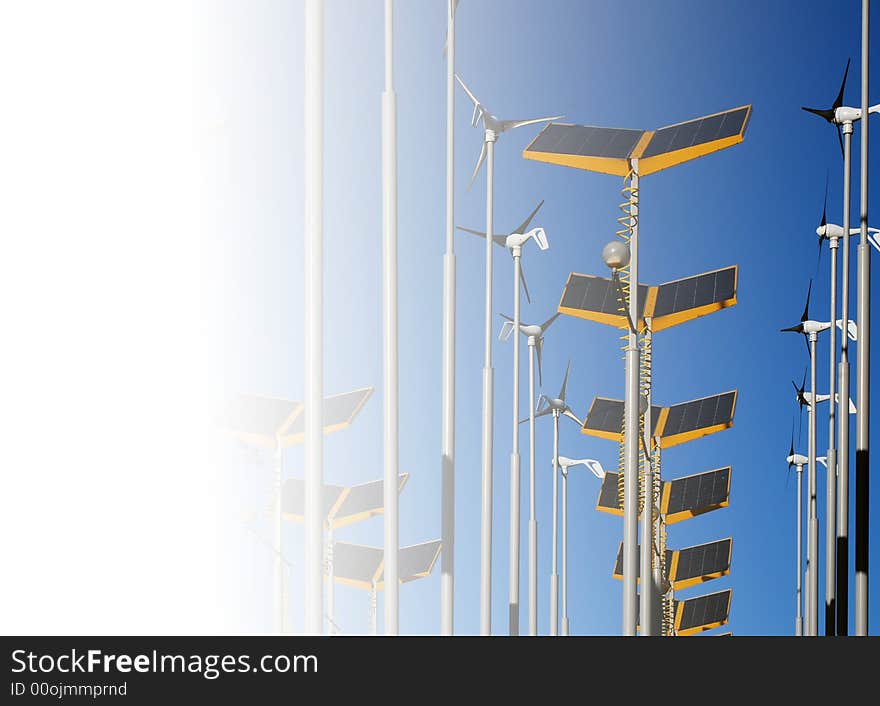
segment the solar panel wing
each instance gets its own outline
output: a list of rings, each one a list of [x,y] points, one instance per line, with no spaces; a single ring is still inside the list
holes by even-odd
[[[339,506],[332,515],[332,527],[336,529],[384,513],[384,480],[377,480],[348,488],[346,495]],[[398,492],[402,491],[409,477],[409,474],[399,474]]]
[[[374,584],[378,583],[381,574],[384,554],[382,549],[368,546],[351,544],[337,541],[333,545],[333,574],[335,582],[368,591],[373,590]]]
[[[709,314],[736,305],[737,265],[666,283],[657,287],[657,294],[652,313],[652,330],[656,332]]]
[[[441,540],[438,539],[420,544],[401,548],[399,555],[399,577],[402,584],[430,575],[441,551]]]
[[[728,392],[678,404],[668,408],[660,433],[663,447],[668,448],[732,427],[737,391]]]
[[[286,519],[301,523],[304,519],[305,505],[305,484],[304,479],[292,478],[285,481],[282,488],[282,514]],[[326,519],[332,516],[337,505],[344,500],[350,489],[333,485],[324,485],[322,496],[322,519]]]
[[[523,158],[623,177],[628,173],[630,156],[639,149],[645,134],[644,130],[638,130],[577,125],[558,123],[549,123],[523,152]]]
[[[565,287],[558,308],[560,313],[622,329],[628,329],[628,320],[622,307],[618,289],[610,278],[575,273],[571,273]],[[647,285],[640,285],[638,289],[639,323],[643,321],[642,312],[644,312],[650,289]]]
[[[729,505],[729,499],[731,475],[731,466],[664,482],[663,495],[661,503],[661,513],[665,516],[666,524],[673,524]]]
[[[595,397],[582,427],[582,433],[593,436],[619,442],[624,439],[621,433],[624,411],[624,401],[600,397]],[[652,434],[656,431],[663,409],[658,406],[652,406]]]
[[[323,407],[323,419],[324,433],[328,434],[346,428],[350,424],[366,403],[374,388],[364,388],[324,398]],[[297,417],[284,435],[285,447],[303,442],[305,428],[305,415],[303,414]]]
[[[602,482],[596,508],[598,511],[623,516],[623,508],[619,501],[618,481],[619,473],[607,471]]]
[[[648,175],[720,150],[737,144],[743,141],[751,112],[751,106],[747,105],[661,128],[650,134],[650,139],[639,157],[639,171],[641,175]]]
[[[276,434],[282,434],[292,425],[304,408],[301,403],[283,399],[251,395],[235,395],[227,404],[221,415],[220,426],[228,431],[245,443],[271,448],[275,447]]]
[[[618,551],[614,568],[612,574],[613,578],[620,580],[623,580],[623,542],[620,542]],[[666,550],[666,565],[670,567],[673,557],[673,550]],[[639,562],[639,571],[637,580],[640,580],[640,576],[641,562]],[[640,556],[641,548],[639,544],[637,550]]]
[[[680,601],[676,609],[675,628],[676,634],[682,636],[691,635],[723,625],[728,622],[732,591],[730,589],[720,592]]]
[[[669,569],[669,578],[675,590],[680,590],[703,583],[712,579],[730,574],[732,543],[732,538],[720,540],[680,550],[674,552],[671,561],[667,558],[667,565]]]

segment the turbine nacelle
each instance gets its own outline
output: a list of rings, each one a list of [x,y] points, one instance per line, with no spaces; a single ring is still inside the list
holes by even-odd
[[[505,240],[505,246],[512,251],[515,249],[521,249],[530,239],[535,241],[540,250],[545,251],[549,249],[549,243],[545,232],[543,228],[537,227],[525,233],[513,233],[507,236]]]
[[[791,466],[803,467],[809,463],[809,458],[801,454],[792,454],[787,457],[786,462]]]
[[[599,461],[592,459],[573,459],[562,456],[557,456],[557,463],[561,469],[563,476],[567,475],[569,468],[578,465],[582,465],[592,472],[597,479],[602,480],[604,479],[606,472],[602,465]]]

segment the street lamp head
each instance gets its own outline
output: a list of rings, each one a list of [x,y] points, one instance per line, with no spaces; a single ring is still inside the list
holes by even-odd
[[[618,270],[628,265],[630,261],[630,250],[628,245],[620,240],[613,240],[606,244],[602,252],[602,256],[603,260],[608,267],[613,270]]]

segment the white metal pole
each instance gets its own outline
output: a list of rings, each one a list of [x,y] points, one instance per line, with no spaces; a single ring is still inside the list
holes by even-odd
[[[840,359],[838,366],[839,391],[837,412],[838,418],[838,452],[837,573],[837,634],[843,636],[848,635],[848,586],[849,548],[848,539],[849,517],[849,410],[848,406],[850,397],[848,349],[848,338],[845,329],[841,336]],[[849,279],[850,259],[849,254],[850,224],[851,144],[853,122],[847,122],[843,124],[844,144],[843,244],[842,261],[841,318],[845,326],[849,319]],[[834,398],[830,398],[829,404],[834,404]]]
[[[322,492],[323,482],[323,267],[323,107],[323,42],[324,0],[305,0],[304,61],[305,111],[304,130],[305,194],[304,205],[305,221],[304,246],[305,366],[304,393],[305,515],[304,587],[305,633],[314,635],[321,634],[323,618],[322,594],[323,568],[322,564],[323,540]]]
[[[643,477],[643,487],[644,501],[641,524],[640,584],[639,588],[641,635],[646,636],[654,636],[654,593],[652,561],[654,543],[653,498],[653,476],[652,459],[650,454],[652,417],[650,408],[651,398],[650,390],[646,390],[647,394],[647,408],[644,415],[645,465]],[[652,345],[650,325],[646,319],[645,341],[648,346]],[[636,286],[632,291],[638,291]]]
[[[797,474],[797,490],[798,496],[797,515],[797,600],[796,623],[796,636],[803,636],[802,604],[802,569],[803,565],[802,548],[802,507],[803,503],[802,490],[802,465],[796,466]]]
[[[537,636],[537,531],[536,508],[536,480],[535,457],[535,413],[534,405],[535,395],[535,349],[536,341],[535,337],[530,337],[529,342],[529,442],[530,463],[529,480],[529,583],[529,635]]]
[[[829,338],[829,425],[827,459],[826,512],[826,559],[825,632],[826,636],[834,636],[836,632],[837,530],[837,488],[836,415],[835,398],[837,367],[837,355],[836,326],[832,324],[828,330]],[[830,261],[830,321],[835,323],[838,318],[837,303],[837,255],[839,244],[837,237],[829,239]]]
[[[869,76],[869,46],[870,0],[862,0],[862,90],[861,101],[862,121],[860,177],[860,242],[858,252],[858,277],[857,406],[856,472],[855,547],[855,635],[868,636],[869,518],[869,468],[870,346],[870,248],[868,240],[868,206]]]
[[[558,500],[558,451],[559,429],[559,411],[554,409],[552,413],[553,417],[553,495],[552,522],[552,561],[550,581],[550,635],[555,637],[558,633]]]
[[[335,577],[333,551],[334,551],[334,543],[332,526],[328,525],[327,529],[326,552],[327,578],[327,605],[328,627],[328,635],[336,635],[335,610]]]
[[[569,636],[569,620],[567,607],[568,603],[567,599],[568,577],[567,565],[568,567],[567,518],[568,495],[567,492],[567,469],[563,468],[562,475],[562,586],[562,636]]]
[[[398,371],[397,192],[397,148],[396,99],[393,80],[393,0],[385,0],[385,90],[382,96],[383,256],[383,303],[384,343],[383,359],[384,387],[384,439],[385,457],[384,480],[384,558],[385,594],[384,621],[386,635],[397,635],[399,631],[399,579],[398,562],[399,540],[398,491],[399,460]]]
[[[493,423],[494,371],[492,367],[492,279],[494,154],[495,132],[486,129],[485,138],[487,153],[486,251],[485,329],[484,360],[482,387],[482,448],[481,555],[481,569],[480,618],[482,635],[491,635],[492,533],[493,479]],[[511,635],[519,626],[511,619]],[[515,596],[511,595],[511,603],[516,596],[518,607],[518,585]],[[509,615],[513,615],[512,605]]]
[[[286,573],[283,558],[282,490],[283,484],[283,452],[280,438],[276,435],[275,441],[272,509],[272,529],[274,560],[274,573],[276,612],[276,628],[279,634],[284,634],[286,623]]]
[[[521,248],[516,246],[512,251],[514,263],[514,278],[513,283],[514,293],[513,366],[512,447],[510,462],[509,555],[509,593],[511,597],[511,610],[513,612],[514,601],[513,596],[517,596],[516,607],[518,617],[519,550],[520,522],[519,510],[520,494],[519,414],[520,328],[520,300]],[[511,634],[518,634],[518,630],[516,631],[511,627]],[[511,611],[511,624],[513,626],[513,615]]]
[[[638,556],[638,517],[639,403],[639,354],[637,333],[630,331],[626,353],[625,439],[624,495],[623,608],[622,634],[626,636],[636,636],[638,603],[637,590]],[[629,306],[630,318],[638,326],[639,317],[638,304],[638,205],[632,205],[632,230],[630,245],[630,273],[631,281]],[[637,190],[639,181],[637,160],[633,160],[632,188]]]
[[[446,250],[443,263],[442,399],[441,440],[441,534],[442,546],[441,569],[441,634],[448,636],[454,633],[454,549],[455,527],[455,351],[456,289],[456,260],[454,252],[454,131],[455,85],[455,0],[448,0],[447,57],[447,126],[446,221]]]
[[[808,518],[808,564],[810,568],[809,577],[809,614],[810,636],[818,636],[818,525],[816,496],[817,492],[816,463],[816,415],[817,411],[816,366],[816,351],[817,333],[810,333],[809,339],[811,367],[810,374],[812,400],[809,406],[808,477],[808,495],[809,499]]]

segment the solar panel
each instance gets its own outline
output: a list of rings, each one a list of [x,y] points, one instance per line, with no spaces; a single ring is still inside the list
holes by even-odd
[[[582,429],[582,433],[616,441],[622,441],[621,429],[624,412],[624,401],[606,398],[596,397],[591,406]],[[658,406],[652,406],[652,435],[656,431],[662,408]]]
[[[372,393],[373,388],[364,388],[351,392],[325,397],[323,405],[323,422],[325,434],[344,428],[349,425],[362,408]],[[288,433],[292,439],[296,439],[295,443],[301,442],[305,429],[305,414],[297,416]]]
[[[726,467],[664,482],[663,497],[661,503],[661,512],[665,517],[667,524],[673,524],[729,505],[729,498],[731,474],[731,467]]]
[[[709,144],[717,141],[740,136],[746,126],[750,111],[749,105],[724,112],[695,119],[662,128],[656,132],[642,155],[643,159]]]
[[[572,273],[569,277],[558,308],[560,313],[628,330],[628,320],[621,307],[618,289],[610,278]],[[650,289],[647,285],[640,285],[638,289],[638,298],[640,321]]]
[[[401,548],[399,554],[398,564],[400,583],[409,582],[430,575],[441,551],[441,540],[438,539],[420,544]]]
[[[657,294],[652,312],[646,312],[652,317],[652,330],[656,332],[736,304],[737,266],[732,266],[711,272],[705,273],[663,284],[656,288]]]
[[[669,579],[676,590],[684,589],[729,574],[731,561],[732,539],[728,538],[676,551],[671,558],[667,557],[667,565],[669,569]]]
[[[351,487],[338,509],[334,512],[332,525],[334,529],[360,521],[384,512],[384,480],[378,480]],[[399,477],[398,492],[402,491],[410,475],[402,473]]]
[[[612,575],[614,579],[623,580],[623,542],[620,542],[614,569]],[[673,557],[673,550],[666,550],[666,565],[670,567]],[[640,555],[641,549],[640,544],[637,549],[638,554]],[[638,581],[640,579],[640,561],[639,566]]]
[[[728,620],[732,591],[728,589],[717,593],[684,600],[679,602],[676,610],[675,627],[676,633],[681,636],[694,634],[726,624]]]
[[[599,496],[597,503],[597,510],[603,512],[616,515],[623,515],[623,508],[619,501],[618,481],[619,473],[607,471],[601,485]]]
[[[669,408],[661,432],[663,448],[667,448],[732,427],[736,396],[736,391],[728,392],[678,404]]]
[[[292,478],[285,481],[282,488],[282,513],[286,519],[298,522],[303,522],[305,511],[305,484],[304,479]],[[322,497],[322,519],[330,516],[338,502],[348,493],[349,489],[340,486],[330,485],[324,485]]]
[[[527,159],[619,176],[626,176],[632,159],[639,159],[639,174],[647,175],[737,144],[743,140],[751,111],[751,105],[740,107],[661,128],[655,131],[609,128],[553,123],[547,125],[524,151],[523,156]]]
[[[221,418],[221,426],[246,443],[275,449],[276,439],[280,439],[282,447],[286,448],[303,442],[305,419],[302,403],[282,399],[250,395],[240,395],[231,400]],[[343,429],[351,423],[372,393],[372,388],[364,388],[351,392],[325,397],[323,403],[323,432],[327,434]]]
[[[249,395],[237,395],[230,400],[221,416],[220,425],[245,441],[274,447],[275,435],[285,432],[302,410],[302,403],[282,399]]]
[[[337,529],[382,513],[384,509],[383,479],[351,487],[343,487],[331,485],[324,485],[323,510],[323,518],[330,522],[332,528]],[[293,479],[285,480],[282,492],[282,511],[286,519],[302,523],[304,517],[304,494],[305,490],[304,479]],[[399,493],[404,488],[410,474],[400,474],[399,479]]]
[[[384,590],[384,552],[382,548],[351,544],[343,542],[335,542],[333,546],[333,570],[335,582],[364,590]],[[441,551],[441,540],[434,540],[425,543],[400,548],[398,558],[399,579],[402,584],[430,575]]]
[[[384,554],[382,549],[368,546],[351,544],[337,541],[333,546],[333,569],[334,581],[338,583],[369,591],[373,589],[374,583],[378,582],[381,574]]]

